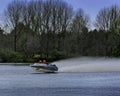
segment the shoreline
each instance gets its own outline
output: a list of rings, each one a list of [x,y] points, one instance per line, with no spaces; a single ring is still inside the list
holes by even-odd
[[[33,63],[0,63],[0,65],[17,65],[15,66],[24,65],[29,65]]]

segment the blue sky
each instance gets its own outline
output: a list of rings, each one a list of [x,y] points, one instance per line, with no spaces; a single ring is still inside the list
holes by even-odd
[[[65,1],[72,5],[75,11],[76,10],[80,8],[82,8],[83,9],[85,13],[89,15],[92,21],[94,21],[96,17],[96,16],[101,9],[107,7],[109,7],[116,4],[116,5],[120,6],[120,0],[63,0]]]
[[[4,9],[11,0],[1,0],[0,5],[0,13],[2,13]]]
[[[94,22],[95,19],[97,14],[99,11],[101,9],[105,7],[109,7],[109,6],[113,5],[117,4],[116,5],[120,6],[120,0],[62,0],[65,1],[72,6],[74,10],[76,10],[80,8],[82,8],[85,12],[87,14],[90,16],[92,22]],[[0,0],[1,1],[0,6],[0,14],[4,11],[8,3],[9,3],[13,0]]]

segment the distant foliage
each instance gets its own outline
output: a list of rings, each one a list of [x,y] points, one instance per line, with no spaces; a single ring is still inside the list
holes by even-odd
[[[22,55],[16,52],[10,50],[4,49],[0,49],[0,54],[1,62],[23,62],[24,60]]]
[[[72,9],[72,7],[65,2],[61,0],[38,0],[24,1],[14,0],[9,4],[5,11],[4,17],[6,18],[5,20],[5,24],[8,28],[10,31],[10,33],[5,33],[3,29],[0,29],[0,62],[36,62],[40,60],[38,59],[44,58],[48,60],[48,61],[52,61],[71,57],[76,56],[112,56],[119,57],[120,55],[120,8],[116,5],[106,8],[100,10],[96,18],[96,20],[95,25],[96,29],[90,31],[89,28],[90,20],[88,15],[80,8],[75,13]]]

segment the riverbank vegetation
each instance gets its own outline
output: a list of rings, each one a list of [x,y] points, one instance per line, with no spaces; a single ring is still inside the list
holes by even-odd
[[[119,57],[120,55],[120,9],[117,5],[109,6],[111,7],[101,9],[96,17],[96,20],[94,24],[96,29],[90,30],[90,19],[88,15],[80,8],[76,11],[74,12],[72,8],[73,7],[69,5],[65,2],[61,0],[45,0],[47,1],[37,0],[33,1],[33,0],[28,2],[23,0],[23,1],[19,0],[15,0],[8,4],[8,5],[4,13],[4,20],[5,18],[4,25],[6,27],[0,29],[0,61],[3,62],[37,62],[39,59],[44,58],[48,60],[48,61],[52,61],[71,57],[78,56],[110,56]]]

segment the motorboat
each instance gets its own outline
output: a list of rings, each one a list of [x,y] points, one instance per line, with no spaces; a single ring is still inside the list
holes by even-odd
[[[45,63],[47,64],[41,63],[35,63],[31,65],[30,65],[33,69],[40,72],[49,73],[53,73],[58,71],[58,67],[54,64],[48,63],[49,64]]]

